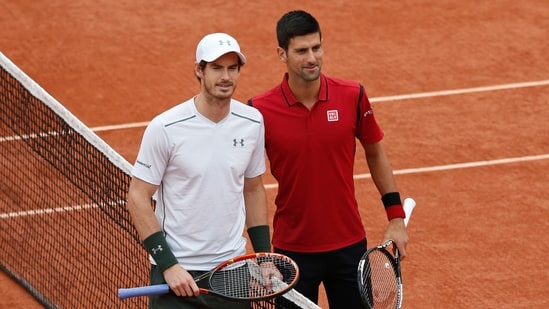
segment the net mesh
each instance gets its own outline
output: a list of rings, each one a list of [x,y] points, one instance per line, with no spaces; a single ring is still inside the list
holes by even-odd
[[[66,120],[70,115],[59,106],[54,107],[54,100],[6,61],[2,61],[0,73],[0,150],[1,166],[0,199],[2,232],[0,236],[2,245],[0,260],[3,270],[23,284],[43,306],[54,308],[121,308],[144,307],[144,299],[134,299],[122,302],[117,299],[116,288],[130,284],[146,284],[148,267],[134,229],[124,206],[124,200],[130,177],[121,167],[124,159],[109,157],[112,153],[99,149],[100,141],[91,131],[86,132],[76,120],[70,122]]]
[[[18,282],[46,308],[146,308],[148,299],[144,297],[119,300],[117,290],[121,287],[142,286],[148,284],[149,263],[125,206],[125,199],[130,179],[129,173],[130,165],[117,153],[0,53],[0,178],[0,244],[0,268]],[[302,308],[284,298],[259,302],[252,304],[253,308]]]

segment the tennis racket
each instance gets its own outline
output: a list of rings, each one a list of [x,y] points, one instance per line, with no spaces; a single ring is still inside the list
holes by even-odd
[[[403,286],[401,276],[399,250],[395,249],[394,257],[387,248],[392,244],[391,239],[385,243],[375,247],[368,249],[361,259],[359,263],[357,274],[359,287],[362,298],[366,308],[373,309],[389,308],[394,309],[400,309],[402,304],[403,294]],[[406,215],[404,222],[406,226],[416,205],[414,200],[410,198],[405,198],[403,207]]]
[[[220,264],[215,268],[204,274],[194,278],[195,282],[200,282],[204,280],[208,280],[208,289],[200,288],[200,293],[215,295],[226,299],[233,300],[249,301],[270,299],[276,297],[285,293],[295,285],[299,276],[299,270],[297,264],[287,256],[275,253],[255,253],[241,256],[231,259]],[[118,294],[120,299],[125,299],[130,297],[147,296],[165,294],[169,293],[171,288],[166,284],[155,285],[129,288],[123,288],[119,289]],[[277,275],[269,279],[266,274],[273,274]],[[278,280],[284,284],[282,288]],[[276,285],[272,284],[276,281]]]
[[[288,284],[279,279],[275,277],[271,279],[272,286],[273,290],[278,291],[285,291],[282,296],[294,304],[299,308],[306,309],[321,309],[320,307],[297,291],[292,288],[288,290]],[[260,276],[258,271],[251,271],[251,273],[253,278],[263,284],[264,278]],[[250,265],[248,266],[258,268],[259,266],[256,264]],[[278,306],[275,307],[278,308]]]

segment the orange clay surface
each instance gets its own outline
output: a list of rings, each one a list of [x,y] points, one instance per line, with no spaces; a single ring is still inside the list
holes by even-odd
[[[200,1],[85,0],[59,1],[3,0],[0,4],[0,51],[64,105],[124,157],[133,164],[144,127],[100,129],[105,126],[147,122],[155,115],[195,94],[199,86],[192,72],[196,44],[205,33],[226,31],[237,38],[249,61],[243,68],[236,96],[241,102],[281,81],[285,67],[276,56],[275,23],[285,11],[301,8],[309,11],[320,20],[323,31],[325,53],[323,70],[326,74],[359,81],[365,85],[377,118],[386,134],[384,144],[391,160],[402,195],[413,197],[418,205],[409,226],[408,255],[403,262],[404,308],[549,308],[548,220],[549,212],[549,70],[549,6],[545,0],[455,1],[420,0],[416,1],[209,1],[207,5]],[[386,221],[378,195],[367,171],[362,151],[357,151],[357,197],[371,246],[381,240]],[[30,295],[2,273],[0,277],[0,308],[41,308]],[[272,208],[276,189],[268,185],[269,202]],[[266,173],[265,184],[275,184],[272,175]],[[329,308],[323,294],[319,305]]]

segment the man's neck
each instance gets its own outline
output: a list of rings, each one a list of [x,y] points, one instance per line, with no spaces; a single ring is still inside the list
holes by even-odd
[[[302,79],[296,79],[288,78],[288,84],[290,89],[295,97],[299,101],[309,109],[311,109],[316,102],[317,101],[320,88],[320,78],[313,81],[306,81]]]
[[[206,96],[202,94],[198,94],[194,99],[194,101],[197,111],[202,115],[213,122],[217,123],[225,118],[228,114],[230,110],[230,98],[226,99],[219,99],[212,97]]]

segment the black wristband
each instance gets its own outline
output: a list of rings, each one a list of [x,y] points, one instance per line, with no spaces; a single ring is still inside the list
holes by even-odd
[[[247,230],[253,248],[255,252],[271,252],[270,234],[270,230],[268,225],[260,225],[252,227]]]
[[[395,218],[405,218],[405,214],[402,206],[399,192],[390,192],[382,195],[382,201],[385,208],[386,214],[389,221]]]
[[[387,208],[396,205],[400,205],[402,204],[401,199],[399,192],[391,192],[384,194],[381,199],[385,208]]]
[[[174,265],[179,263],[173,254],[167,243],[163,233],[160,231],[149,235],[143,242],[144,246],[151,256],[152,256],[161,272]]]

